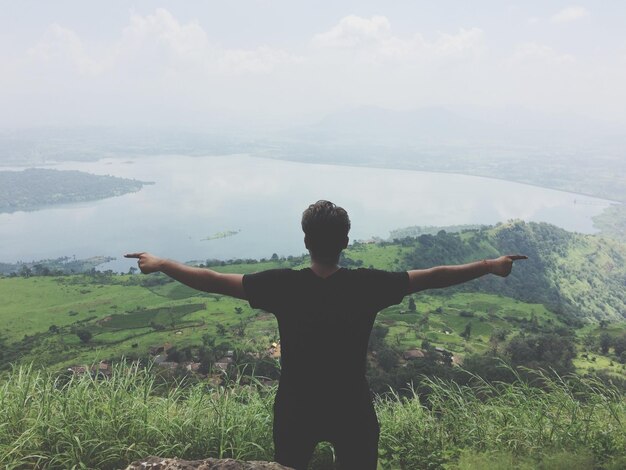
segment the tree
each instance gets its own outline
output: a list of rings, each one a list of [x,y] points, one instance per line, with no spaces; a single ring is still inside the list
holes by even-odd
[[[387,335],[389,331],[389,328],[383,325],[379,324],[375,324],[370,335],[368,349],[371,351],[377,351],[384,346],[384,340]]]
[[[240,337],[244,337],[247,326],[247,323],[242,320],[240,320],[239,324],[234,327],[233,328],[235,334]]]
[[[583,338],[583,343],[587,349],[592,350],[596,349],[597,340],[596,336],[591,333],[587,333]]]
[[[167,357],[167,361],[179,363],[184,360],[184,354],[183,352],[179,350],[175,346],[168,349],[166,359]]]
[[[48,276],[52,273],[48,267],[41,264],[37,264],[35,265],[34,265],[32,269],[33,269],[34,275],[39,276]]]
[[[473,354],[465,357],[463,363],[463,369],[488,381],[511,382],[515,381],[515,375],[502,359],[494,355],[483,355]]]
[[[30,268],[27,267],[29,266],[23,265],[20,270],[19,273],[20,276],[23,277],[27,278],[31,276],[32,274],[32,272]]]
[[[87,343],[92,339],[92,333],[89,331],[85,329],[81,329],[76,331],[76,334],[80,340],[82,342],[86,344]]]
[[[603,332],[600,336],[600,349],[603,354],[607,355],[612,342],[612,338],[611,337],[607,332]]]
[[[428,329],[429,319],[429,315],[425,313],[418,323],[419,327],[423,330],[427,330]]]
[[[398,362],[398,358],[396,353],[393,349],[389,348],[384,348],[378,352],[377,357],[378,362],[381,367],[384,371],[388,372],[395,368]]]
[[[550,333],[523,337],[518,336],[512,339],[507,348],[506,352],[514,366],[522,366],[534,369],[543,369],[547,370],[554,369],[557,373],[562,374],[570,372],[574,369],[572,361],[576,356],[576,350],[575,345],[571,336],[567,336]]]
[[[624,351],[626,351],[626,333],[625,333],[620,336],[614,339],[613,344],[615,353],[618,357],[621,356]]]
[[[167,328],[163,325],[152,320],[149,324],[151,328],[152,328],[156,331],[162,331],[166,329]]]
[[[203,346],[206,348],[213,348],[215,345],[216,338],[211,336],[209,333],[204,333],[201,338],[202,340]]]
[[[471,335],[471,323],[467,323],[464,330],[461,334],[460,336],[464,338],[465,340],[469,340]]]

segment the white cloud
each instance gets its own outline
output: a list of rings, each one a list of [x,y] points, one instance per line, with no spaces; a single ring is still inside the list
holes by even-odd
[[[205,30],[196,22],[181,24],[173,15],[163,8],[158,8],[154,14],[145,16],[132,15],[130,26],[126,28],[122,42],[119,49],[123,51],[130,49],[134,53],[130,55],[133,60],[147,53],[152,54],[154,59],[163,64],[178,68],[188,68],[201,73],[210,74],[226,74],[269,73],[276,67],[284,63],[297,62],[299,58],[290,54],[286,51],[263,45],[252,49],[230,49],[211,42]]]
[[[338,24],[329,30],[313,37],[312,45],[319,49],[348,50],[356,54],[360,60],[374,63],[403,62],[408,63],[421,60],[476,57],[484,52],[484,33],[480,28],[460,29],[457,34],[441,33],[431,41],[427,40],[420,33],[409,37],[403,37],[393,34],[389,20],[383,16],[375,16],[368,18],[351,15],[340,20]]]
[[[556,23],[564,23],[579,20],[589,15],[589,13],[587,9],[581,6],[570,6],[561,10],[552,16],[552,21]]]
[[[391,27],[387,18],[383,16],[374,16],[369,19],[360,17],[355,15],[350,15],[341,19],[339,23],[328,31],[318,34],[313,37],[312,43],[317,46],[322,47],[351,48],[366,45],[369,43],[389,39]]]
[[[80,38],[76,33],[57,24],[52,24],[47,30],[39,43],[27,51],[28,56],[33,60],[47,64],[55,63],[68,65],[80,73],[86,75],[96,75],[102,72],[105,64],[93,59],[88,55]]]
[[[482,30],[478,28],[473,28],[467,29],[461,28],[457,34],[440,34],[438,39],[433,42],[430,46],[436,51],[438,55],[447,56],[472,55],[481,54],[484,49],[484,34]]]
[[[146,14],[132,14],[118,35],[103,42],[93,41],[87,32],[79,34],[63,25],[52,24],[29,51],[14,47],[1,59],[0,101],[12,121],[16,116],[28,124],[41,117],[41,122],[136,122],[193,123],[220,122],[229,112],[233,119],[284,119],[289,123],[293,117],[326,113],[338,108],[367,105],[404,109],[428,106],[494,106],[517,105],[556,110],[569,109],[612,110],[615,115],[624,116],[624,62],[602,57],[590,58],[573,45],[567,49],[577,53],[575,57],[545,43],[532,42],[533,34],[515,46],[474,26],[426,34],[419,31],[399,32],[387,16],[345,16],[331,26],[288,48],[258,43],[243,48],[220,42],[203,22],[182,20],[162,7]]]
[[[122,39],[118,47],[123,52],[134,52],[152,47],[162,51],[167,56],[194,61],[201,60],[206,54],[210,46],[208,38],[205,32],[197,22],[190,22],[182,25],[167,9],[159,8],[153,14],[144,16],[133,14],[130,20],[130,24],[125,28]]]
[[[205,31],[197,22],[181,23],[167,9],[159,8],[152,14],[144,16],[133,14],[120,39],[107,48],[100,56],[87,50],[78,34],[57,24],[51,25],[38,44],[29,50],[29,56],[43,65],[69,66],[82,75],[97,75],[107,72],[129,75],[152,75],[156,73],[173,73],[177,76],[191,74],[224,74],[267,73],[280,64],[299,60],[285,51],[263,46],[252,49],[228,49],[212,43]]]
[[[561,54],[554,50],[552,47],[545,45],[532,42],[529,42],[518,45],[509,60],[509,64],[516,64],[532,62],[539,62],[556,64],[575,63],[575,57],[569,54]]]

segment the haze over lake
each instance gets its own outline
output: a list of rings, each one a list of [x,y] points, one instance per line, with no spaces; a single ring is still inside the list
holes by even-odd
[[[303,238],[299,223],[301,214],[308,204],[319,199],[328,199],[346,208],[352,220],[351,239],[387,238],[391,229],[415,225],[491,224],[515,218],[552,223],[568,230],[590,233],[594,232],[591,218],[609,205],[610,201],[501,180],[461,175],[372,168],[297,163],[238,155],[209,157],[153,156],[131,160],[109,159],[85,163],[71,162],[56,164],[53,168],[78,170],[156,182],[135,193],[94,202],[64,205],[37,211],[0,214],[0,261],[15,262],[74,255],[79,258],[101,255],[120,257],[125,252],[143,250],[179,260],[193,260],[270,257],[274,253],[281,255],[298,255],[304,253]],[[119,259],[100,267],[124,272],[136,264],[129,260]],[[206,239],[222,232],[240,230],[237,234],[226,238]]]

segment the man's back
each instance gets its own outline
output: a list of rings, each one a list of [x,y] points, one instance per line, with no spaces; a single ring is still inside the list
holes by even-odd
[[[299,270],[284,269],[267,271],[244,276],[243,281],[245,291],[251,306],[274,313],[278,319],[281,341],[281,386],[290,386],[320,393],[326,388],[336,390],[364,385],[367,346],[376,313],[387,306],[399,303],[408,291],[408,272],[394,273],[370,269],[359,269],[353,270],[342,268],[325,278],[317,276],[310,268]]]
[[[297,469],[304,469],[317,443],[321,441],[331,441],[345,469],[372,469],[376,467],[379,427],[365,376],[367,345],[376,314],[381,309],[400,302],[408,292],[409,280],[407,272],[396,273],[367,269],[352,270],[341,268],[326,277],[320,277],[310,268],[295,271],[290,269],[272,270],[244,276],[242,281],[246,296],[251,306],[274,313],[278,321],[281,340],[281,377],[274,408],[274,439],[276,460]]]

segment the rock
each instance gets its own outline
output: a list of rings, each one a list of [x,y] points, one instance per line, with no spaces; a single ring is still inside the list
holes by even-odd
[[[164,458],[151,456],[145,459],[133,462],[125,470],[293,470],[289,468],[274,462],[254,461],[249,462],[231,459],[216,459],[210,458],[202,460],[195,460],[191,461],[174,458]]]

